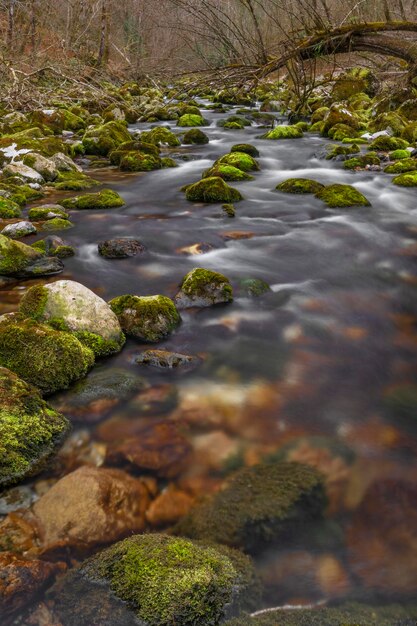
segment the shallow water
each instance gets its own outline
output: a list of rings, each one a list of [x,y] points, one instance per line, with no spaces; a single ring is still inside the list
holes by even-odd
[[[206,453],[187,473],[217,479],[242,456],[245,463],[254,463],[301,436],[326,436],[344,445],[357,456],[343,467],[343,481],[336,476],[341,467],[325,460],[322,464],[335,491],[330,516],[344,525],[373,479],[392,477],[400,479],[415,477],[417,441],[411,424],[400,423],[385,413],[383,398],[390,386],[415,381],[416,351],[416,254],[406,250],[417,243],[417,214],[415,190],[394,187],[385,173],[346,171],[341,163],[317,159],[328,141],[309,133],[299,140],[267,141],[257,138],[264,130],[254,127],[239,131],[225,131],[214,123],[225,115],[204,111],[212,126],[203,129],[211,139],[208,145],[169,149],[167,155],[191,154],[193,161],[177,160],[180,167],[141,174],[124,174],[111,167],[90,172],[92,176],[121,193],[127,205],[119,210],[73,212],[74,229],[59,234],[78,251],[75,257],[65,260],[65,272],[52,280],[70,278],[81,282],[106,299],[127,293],[142,295],[160,293],[173,297],[183,276],[195,266],[220,271],[229,277],[236,291],[232,305],[182,312],[183,323],[176,332],[156,347],[205,357],[203,365],[187,375],[133,365],[133,357],[148,346],[130,340],[122,353],[101,363],[100,368],[124,367],[145,377],[151,384],[173,383],[179,391],[179,407],[171,417],[189,422],[191,440],[201,443],[202,435],[213,432],[227,435],[227,446],[207,462]],[[202,172],[235,143],[251,143],[259,149],[260,172],[255,172],[253,181],[234,183],[246,199],[236,204],[236,218],[224,216],[220,206],[188,203],[180,187],[198,180]],[[308,194],[296,196],[275,191],[277,183],[294,176],[312,178],[325,184],[338,183],[354,184],[371,202],[371,207],[329,210],[321,201]],[[295,574],[287,587],[272,582],[283,578],[270,564],[275,554],[265,554],[261,564],[272,585],[270,603],[337,595],[336,584],[311,590],[311,580]],[[122,236],[137,237],[149,250],[145,255],[123,260],[106,260],[97,254],[97,241]],[[261,278],[270,284],[273,292],[256,299],[243,296],[238,282],[245,277]],[[2,294],[1,312],[15,309],[21,293],[34,282],[27,282]],[[339,544],[317,548],[300,541],[297,551],[332,553],[344,562],[344,550]],[[127,402],[111,411],[107,417],[141,418],[134,404]],[[188,254],[184,250],[200,242],[213,247],[205,254]],[[58,201],[64,194],[55,193],[45,201]],[[139,124],[130,128],[141,130],[150,126]]]

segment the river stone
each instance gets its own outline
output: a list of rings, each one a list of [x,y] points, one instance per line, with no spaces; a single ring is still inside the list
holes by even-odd
[[[59,152],[50,157],[50,160],[56,165],[57,170],[67,172],[73,171],[78,172],[83,172],[82,168],[78,165],[68,156],[63,153]]]
[[[17,276],[26,270],[32,264],[42,258],[42,254],[31,247],[20,242],[14,241],[0,234],[0,275],[9,276]]]
[[[26,316],[45,323],[49,323],[55,327],[72,333],[81,341],[91,348],[96,356],[103,356],[120,351],[125,341],[121,328],[116,316],[106,302],[85,286],[74,281],[63,280],[47,285],[36,285],[27,291],[20,302],[20,312]]]
[[[147,350],[139,355],[134,361],[138,364],[149,365],[154,367],[171,369],[176,368],[185,368],[189,369],[197,366],[200,361],[198,357],[162,350]]]
[[[182,535],[241,548],[250,553],[254,553],[279,540],[285,541],[289,534],[301,529],[303,525],[321,517],[327,501],[322,476],[316,469],[297,463],[271,463],[245,468],[236,473],[221,491],[192,509],[189,515],[179,522],[175,531]]]
[[[19,481],[40,471],[62,442],[69,431],[69,424],[65,417],[52,409],[42,399],[37,389],[21,379],[14,373],[8,369],[0,366],[0,488]]]
[[[31,222],[27,221],[23,221],[13,224],[9,224],[2,230],[0,234],[8,237],[12,239],[18,239],[22,237],[37,233],[37,229]]]
[[[15,177],[15,176],[23,180],[28,183],[35,183],[44,184],[45,181],[42,175],[35,170],[21,162],[14,162],[16,163],[11,163],[4,167],[3,172],[3,176],[6,178]]]
[[[98,243],[98,250],[100,255],[106,258],[112,259],[133,257],[146,251],[145,247],[139,240],[130,238],[118,238],[107,240]]]
[[[37,172],[43,177],[45,181],[54,181],[58,176],[59,172],[54,162],[47,158],[39,154],[31,152],[23,157],[23,163],[33,169]]]
[[[30,209],[28,215],[29,219],[34,221],[41,220],[50,220],[56,218],[65,219],[69,219],[68,213],[64,210],[62,206],[58,204],[44,204]]]
[[[64,265],[60,259],[55,257],[44,257],[37,260],[29,266],[25,268],[16,275],[20,278],[38,278],[42,276],[49,276],[58,274],[62,272],[64,268]]]
[[[164,295],[144,296],[123,295],[113,299],[109,303],[113,311],[117,316],[122,328],[127,334],[142,340],[150,342],[158,342],[168,335],[180,324],[181,320],[180,316],[172,300]]]
[[[176,306],[180,309],[191,307],[206,307],[216,304],[232,302],[233,298],[233,292],[228,278],[217,272],[200,268],[195,268],[185,276],[181,284],[180,289],[174,299]]]
[[[259,587],[252,563],[248,557],[239,552],[220,546],[207,546],[184,539],[160,534],[144,534],[128,538],[85,561],[80,568],[73,570],[58,583],[53,590],[55,611],[66,626],[166,626],[177,624],[200,626],[214,625],[246,608],[250,611],[259,601]]]

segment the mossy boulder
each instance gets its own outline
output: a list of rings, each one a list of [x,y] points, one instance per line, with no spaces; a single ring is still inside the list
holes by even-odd
[[[327,148],[326,160],[331,160],[341,155],[347,156],[355,154],[359,154],[360,150],[359,146],[355,144],[347,146],[343,145],[334,144],[330,144]]]
[[[263,139],[272,140],[294,139],[303,137],[303,131],[295,125],[290,125],[286,126],[280,125],[269,131],[260,137]]]
[[[41,221],[55,219],[53,218],[69,219],[68,213],[59,205],[54,204],[45,205],[31,208],[28,214],[29,219],[33,221]]]
[[[350,126],[340,123],[334,126],[327,132],[327,136],[331,138],[336,141],[342,141],[345,139],[355,137],[359,134],[358,132],[353,130]]]
[[[223,156],[216,160],[215,164],[223,164],[235,167],[245,172],[250,171],[258,171],[260,168],[258,163],[252,156],[248,154],[243,152],[239,152],[235,151],[227,154]]]
[[[72,383],[85,375],[94,363],[94,353],[75,337],[68,333],[55,330],[48,326],[29,319],[24,320],[9,318],[0,321],[0,366],[8,368],[27,382],[32,384],[39,388],[42,393],[52,393],[58,390],[68,388]]]
[[[364,169],[368,166],[375,165],[380,165],[380,158],[375,154],[367,154],[355,157],[345,160],[343,164],[344,168],[352,170],[357,169]]]
[[[81,191],[96,186],[100,182],[86,175],[77,171],[73,171],[71,172],[59,172],[58,176],[53,184],[55,189],[63,191]]]
[[[209,139],[207,135],[202,131],[198,128],[193,128],[186,132],[183,137],[183,144],[190,144],[203,145],[209,143]]]
[[[199,626],[214,626],[245,608],[251,610],[259,600],[258,584],[251,560],[241,553],[221,546],[206,545],[186,539],[157,534],[145,534],[131,537],[114,545],[84,562],[81,567],[70,572],[56,587],[54,609],[66,626],[102,626],[110,623],[114,626],[171,626],[175,624]]]
[[[31,113],[30,116],[32,123],[48,128],[54,132],[54,134],[62,133],[63,130],[73,131],[76,132],[85,128],[85,123],[83,119],[66,109],[45,109],[41,110],[36,110]]]
[[[6,225],[0,233],[12,239],[19,239],[23,237],[37,233],[36,227],[29,221],[24,220],[15,223]]]
[[[162,167],[161,157],[137,151],[130,151],[123,155],[120,161],[119,166],[122,171],[130,171],[134,172],[145,171],[149,171],[159,169]]]
[[[243,116],[237,115],[232,115],[227,118],[220,120],[216,123],[218,127],[222,127],[228,129],[242,129],[248,126],[252,126],[250,120]]]
[[[389,154],[390,160],[394,161],[395,160],[400,160],[407,159],[410,157],[410,153],[408,150],[404,149],[399,149],[393,151]]]
[[[172,300],[164,295],[144,296],[124,295],[112,299],[109,303],[110,307],[117,317],[123,330],[126,334],[147,342],[156,342],[160,341],[171,333],[181,323],[181,318]]]
[[[219,177],[226,181],[237,181],[252,180],[253,177],[240,169],[237,168],[230,165],[224,165],[219,163],[204,172],[202,176],[203,178],[212,177]]]
[[[29,184],[44,184],[45,180],[41,174],[32,168],[26,165],[22,162],[14,162],[7,165],[3,168],[3,177],[8,179],[9,178],[17,179]]]
[[[112,190],[104,190],[97,193],[86,194],[63,200],[62,204],[64,208],[71,209],[87,210],[98,209],[96,210],[105,209],[116,208],[124,206],[125,202],[118,193]]]
[[[222,274],[201,268],[195,268],[185,276],[180,285],[180,290],[175,297],[174,301],[179,308],[198,307],[204,307],[211,306],[215,304],[228,303],[233,300],[233,291],[229,279]]]
[[[158,146],[164,146],[175,147],[181,145],[180,141],[176,134],[171,131],[170,129],[162,127],[156,127],[148,131],[143,131],[140,136],[140,141]]]
[[[371,132],[377,132],[384,131],[390,129],[397,136],[401,136],[408,122],[397,112],[391,111],[393,112],[387,112],[381,113],[371,120],[368,127]]]
[[[25,272],[26,269],[34,263],[42,258],[42,254],[31,247],[17,241],[14,241],[0,234],[0,275],[11,276],[18,276]]]
[[[58,176],[58,170],[54,162],[39,154],[35,153],[28,153],[23,158],[23,163],[38,172],[42,176],[45,181],[54,181]]]
[[[409,144],[406,140],[399,138],[386,135],[382,135],[374,139],[369,145],[369,150],[386,152],[399,149],[403,149],[407,148]]]
[[[417,141],[417,122],[413,122],[408,124],[407,124],[404,128],[401,133],[401,137],[408,142],[413,143]]]
[[[331,208],[361,206],[370,206],[368,199],[351,185],[334,184],[324,188],[315,195],[324,202]]]
[[[196,127],[203,126],[207,125],[207,121],[201,115],[191,114],[185,114],[180,117],[177,122],[177,126],[182,127]]]
[[[256,147],[250,144],[242,143],[240,144],[236,144],[231,147],[230,152],[233,153],[238,152],[247,154],[254,158],[256,158],[260,156],[259,151]]]
[[[349,136],[354,136],[354,131],[358,129],[360,124],[357,115],[346,106],[336,103],[331,106],[323,119],[324,123],[322,130],[324,135],[329,135],[330,130],[337,125],[342,124],[348,127],[352,134]]]
[[[106,156],[113,150],[123,143],[131,140],[131,136],[127,129],[126,125],[122,122],[118,121],[111,121],[97,127],[88,129],[84,135],[82,141],[84,147],[87,154]]]
[[[417,171],[412,171],[414,172],[409,172],[401,174],[398,176],[394,177],[392,182],[396,185],[406,187],[413,187],[417,186]]]
[[[74,281],[62,280],[46,285],[35,285],[26,292],[21,300],[19,310],[24,316],[49,325],[59,330],[63,330],[72,334],[92,350],[97,357],[109,355],[120,351],[126,341],[117,318],[107,303],[85,286]]]
[[[39,472],[63,441],[69,430],[69,424],[65,417],[54,410],[43,401],[37,389],[20,379],[16,374],[5,368],[0,367],[0,489],[35,474]]]
[[[110,162],[114,165],[119,165],[123,157],[131,152],[137,151],[143,154],[150,155],[154,157],[159,157],[160,151],[159,146],[154,144],[141,141],[135,141],[131,140],[133,141],[126,142],[122,144],[116,149],[112,151],[109,155]]]
[[[47,231],[66,230],[71,228],[75,225],[67,218],[56,217],[46,221],[42,225],[42,230]]]
[[[373,72],[367,68],[358,68],[353,68],[342,74],[336,79],[332,91],[332,95],[333,99],[338,101],[347,99],[356,94],[363,93],[369,96],[375,96],[378,90],[379,82],[377,78]]]
[[[413,158],[407,158],[396,161],[397,162],[388,166],[383,171],[390,174],[398,174],[407,172],[416,171],[417,169],[417,159]]]
[[[240,470],[231,479],[222,490],[194,507],[187,516],[180,521],[175,530],[179,534],[204,540],[217,542],[234,547],[239,547],[250,553],[256,552],[271,544],[281,541],[285,543],[286,539],[291,536],[313,520],[320,519],[327,501],[322,476],[313,468],[297,463],[274,463],[258,465]]]
[[[242,196],[238,190],[230,186],[221,178],[217,176],[205,178],[198,182],[187,186],[184,189],[186,193],[186,200],[193,202],[218,203],[233,203],[242,200]]]
[[[276,189],[283,192],[287,193],[298,194],[315,194],[321,191],[325,187],[320,183],[313,180],[301,178],[291,178],[284,181],[277,185]]]
[[[21,210],[18,204],[7,198],[0,196],[0,219],[4,219],[17,218],[21,216]]]

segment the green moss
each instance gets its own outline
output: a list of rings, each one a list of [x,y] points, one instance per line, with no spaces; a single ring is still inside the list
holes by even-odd
[[[325,125],[324,121],[318,121],[316,122],[310,126],[309,131],[310,133],[317,132],[321,134],[323,133],[324,123]]]
[[[42,231],[49,231],[64,230],[72,228],[74,225],[69,219],[65,218],[60,218],[56,217],[46,221],[42,225]]]
[[[188,306],[192,306],[194,302],[196,306],[212,304],[223,302],[231,302],[233,299],[233,290],[228,278],[221,273],[201,268],[195,268],[187,274],[182,281],[180,287],[180,293],[186,296]],[[199,301],[207,301],[205,304]]]
[[[105,339],[101,336],[87,331],[78,331],[73,333],[73,334],[80,342],[91,350],[97,358],[104,357],[119,352],[125,342],[125,338],[123,333],[119,341]]]
[[[85,128],[85,121],[67,109],[57,109],[55,110],[51,109],[47,111],[41,110],[33,111],[30,116],[33,123],[49,128],[56,134],[60,134],[63,130],[67,130],[76,132]]]
[[[258,297],[272,291],[267,282],[261,279],[255,278],[245,278],[240,281],[240,286],[244,294],[250,297]]]
[[[85,375],[94,362],[94,356],[92,351],[83,345],[73,336],[67,333],[54,330],[48,326],[39,324],[33,320],[15,321],[7,321],[0,322],[0,366],[6,367],[14,372],[27,382],[35,385],[44,393],[49,393],[69,387],[71,383]]]
[[[182,127],[196,127],[203,126],[207,125],[207,121],[200,115],[190,114],[185,114],[180,117],[177,122],[177,126]]]
[[[251,122],[247,118],[237,115],[233,115],[225,119],[220,120],[217,122],[217,126],[220,127],[232,129],[242,129],[248,126],[251,126]]]
[[[207,500],[195,506],[187,516],[178,524],[176,530],[179,534],[226,544],[233,547],[240,547],[249,552],[255,552],[279,539],[283,540],[290,533],[299,530],[300,525],[321,517],[326,501],[322,477],[315,469],[296,463],[265,464],[243,469],[237,472],[223,489]]]
[[[21,217],[21,210],[18,204],[7,198],[0,196],[0,219],[7,219]]]
[[[392,174],[398,174],[407,172],[416,171],[417,169],[417,159],[411,158],[403,158],[405,159],[399,160],[395,163],[388,166],[384,169],[384,172]]]
[[[395,177],[392,182],[396,185],[400,186],[409,187],[413,187],[417,186],[417,172],[413,171],[414,172],[405,173]]]
[[[96,180],[82,173],[73,171],[74,172],[60,172],[54,184],[54,187],[59,190],[68,190],[79,191],[90,188],[100,183]]]
[[[0,234],[0,275],[17,275],[23,271],[27,266],[40,259],[42,255],[30,246],[17,241],[12,240]]]
[[[54,256],[60,259],[71,257],[75,255],[75,250],[72,246],[66,245],[58,245],[51,253],[53,257]]]
[[[84,148],[87,154],[95,154],[103,156],[107,156],[109,153],[120,145],[131,140],[131,137],[124,123],[119,121],[111,121],[92,129],[87,130],[82,141]]]
[[[408,124],[404,127],[404,128],[401,133],[401,137],[408,142],[413,143],[417,140],[417,122],[413,122]]]
[[[178,163],[172,158],[170,157],[163,157],[161,160],[162,167],[165,168],[174,168],[178,167]]]
[[[323,106],[318,108],[313,112],[313,113],[311,117],[311,122],[313,125],[324,120],[326,116],[329,111],[329,107]]]
[[[232,153],[236,152],[243,153],[250,155],[250,156],[255,158],[259,157],[259,153],[258,149],[254,146],[250,144],[246,144],[245,143],[241,144],[236,144],[231,147],[230,152]]]
[[[15,202],[20,206],[24,206],[26,203],[31,202],[37,200],[41,198],[45,195],[42,191],[33,189],[27,185],[20,185],[18,186],[14,185],[10,185],[9,188],[11,192],[11,195],[9,199]]]
[[[26,292],[20,304],[19,311],[25,317],[30,317],[35,320],[40,320],[44,313],[48,297],[48,290],[42,285],[35,285]]]
[[[407,148],[409,144],[406,140],[400,138],[387,136],[380,136],[375,139],[371,142],[369,146],[369,150],[380,151],[390,151],[399,149],[403,149]]]
[[[69,430],[69,424],[65,417],[53,410],[44,402],[36,389],[26,383],[13,373],[7,369],[0,367],[0,487],[4,487],[36,473],[41,470],[47,461],[61,443]]]
[[[398,160],[407,159],[410,157],[410,153],[408,150],[400,149],[392,151],[389,156],[391,161],[392,160]]]
[[[171,147],[175,147],[181,145],[179,138],[169,129],[162,127],[156,127],[149,131],[145,131],[141,133],[140,138],[141,142],[153,144],[158,146],[161,145],[167,145]]]
[[[222,164],[232,166],[241,170],[245,172],[250,171],[258,171],[260,168],[258,163],[253,157],[246,153],[240,152],[234,151],[236,152],[229,153],[223,156],[216,160],[215,165]]]
[[[331,160],[335,158],[340,155],[349,155],[356,154],[360,152],[359,146],[355,144],[348,146],[344,146],[332,144],[326,147],[327,151],[326,159]]]
[[[253,177],[240,169],[236,167],[229,165],[218,164],[205,171],[202,176],[203,178],[212,177],[219,177],[226,181],[232,181],[253,180]]]
[[[172,332],[181,323],[181,318],[173,302],[170,298],[161,295],[149,296],[145,296],[124,295],[115,298],[108,303],[118,318],[122,328],[127,334],[149,342],[158,342]]]
[[[395,135],[400,136],[404,130],[406,126],[406,120],[400,115],[396,112],[387,112],[379,114],[376,118],[372,119],[369,125],[369,130],[372,132],[377,132],[382,131],[390,127],[394,134]]]
[[[209,177],[191,185],[189,185],[185,188],[187,201],[194,202],[218,203],[222,202],[231,203],[236,202],[242,199],[240,192],[227,184],[221,177]]]
[[[351,185],[334,184],[326,187],[315,195],[327,204],[331,208],[341,207],[364,206],[369,206],[370,203],[363,194],[362,194]]]
[[[284,181],[277,185],[276,189],[283,192],[297,194],[307,194],[311,193],[315,194],[324,188],[324,185],[315,181],[309,179],[299,178],[292,178]]]
[[[47,247],[46,244],[45,240],[40,240],[36,242],[35,242],[32,244],[31,245],[32,248],[42,253],[42,254],[46,254]]]
[[[359,127],[359,122],[357,114],[352,111],[344,105],[338,104],[333,104],[325,116],[323,122],[324,122],[322,131],[324,135],[332,136],[336,131],[330,132],[335,126],[344,127],[351,133],[346,136],[355,137],[355,132]]]
[[[290,126],[277,126],[273,129],[261,136],[262,139],[275,140],[303,138],[303,131],[297,127],[289,125]]]
[[[121,158],[119,166],[122,171],[131,171],[135,172],[142,171],[149,171],[159,169],[162,167],[162,162],[160,157],[136,151],[132,151],[130,152],[126,152],[122,158]]]
[[[359,134],[354,131],[351,127],[345,124],[340,123],[334,126],[327,132],[327,136],[331,138],[336,141],[342,141],[346,138],[350,138],[354,137]]]
[[[368,154],[345,160],[343,164],[344,168],[353,170],[358,168],[365,169],[367,165],[380,165],[380,161],[379,157],[374,154]]]
[[[234,218],[236,214],[236,211],[234,205],[229,203],[227,203],[222,205],[222,208],[225,214],[230,218]]]
[[[209,139],[207,135],[202,131],[198,128],[195,128],[188,131],[184,134],[183,141],[184,144],[190,144],[203,145],[209,143]]]
[[[356,147],[360,146],[358,145],[363,145],[368,143],[368,141],[367,140],[360,137],[353,138],[351,137],[345,137],[341,140],[343,144],[352,144]]]
[[[125,203],[118,193],[109,189],[94,193],[86,194],[63,200],[62,204],[64,208],[73,209],[78,209],[82,210],[87,209],[100,209],[115,208],[123,206]]]
[[[54,208],[42,207],[34,207],[30,209],[28,214],[29,220],[34,221],[40,220],[41,221],[51,219],[54,217],[58,217],[64,219],[69,219],[68,213],[64,210],[58,207]],[[52,218],[47,216],[52,215]]]

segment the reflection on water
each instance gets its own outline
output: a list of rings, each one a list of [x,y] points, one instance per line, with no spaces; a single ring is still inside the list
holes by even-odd
[[[148,346],[129,341],[122,353],[99,364],[102,372],[116,367],[142,378],[146,389],[129,398],[90,399],[81,414],[74,409],[74,392],[52,400],[78,424],[54,471],[63,474],[85,463],[100,464],[110,457],[131,470],[124,447],[111,451],[113,442],[145,433],[153,461],[173,497],[157,496],[148,519],[154,528],[166,528],[187,510],[197,497],[217,489],[232,470],[267,459],[300,461],[317,467],[325,476],[330,499],[326,527],[312,528],[291,546],[277,547],[259,556],[259,570],[268,588],[266,603],[308,602],[370,591],[384,594],[415,593],[415,553],[417,544],[412,481],[416,475],[416,403],[405,411],[403,390],[416,382],[416,273],[417,213],[413,190],[392,187],[389,175],[343,170],[340,164],[316,159],[326,141],[314,135],[295,141],[260,141],[257,127],[228,132],[213,124],[205,130],[211,139],[209,145],[171,149],[176,154],[189,153],[198,158],[186,162],[178,159],[179,168],[140,174],[123,174],[110,168],[94,171],[92,175],[122,194],[127,207],[102,212],[73,212],[74,227],[64,238],[78,250],[76,256],[65,261],[65,273],[50,280],[69,278],[78,280],[106,299],[127,293],[142,295],[158,293],[173,296],[182,277],[195,266],[218,270],[229,277],[236,291],[233,305],[183,313],[183,325],[157,348],[202,356],[203,366],[185,374],[133,364],[135,355]],[[218,206],[188,204],[180,187],[197,180],[216,158],[239,142],[250,142],[259,149],[261,170],[252,182],[234,183],[246,199],[236,205],[236,219],[230,220]],[[292,176],[311,178],[323,183],[353,183],[373,203],[371,207],[331,210],[313,196],[294,196],[273,191],[278,183]],[[150,254],[113,262],[97,255],[97,241],[126,235],[140,239]],[[166,452],[150,425],[155,418],[177,426],[190,447],[185,458],[180,444]],[[1,293],[1,313],[15,310],[23,291],[34,282],[7,287]],[[273,290],[258,298],[248,297],[241,285],[242,278],[263,278]],[[163,474],[164,463],[175,466],[174,473]],[[53,193],[49,201],[58,201],[64,194]],[[216,114],[207,112],[208,119],[217,120]],[[37,497],[46,487],[37,485]]]

